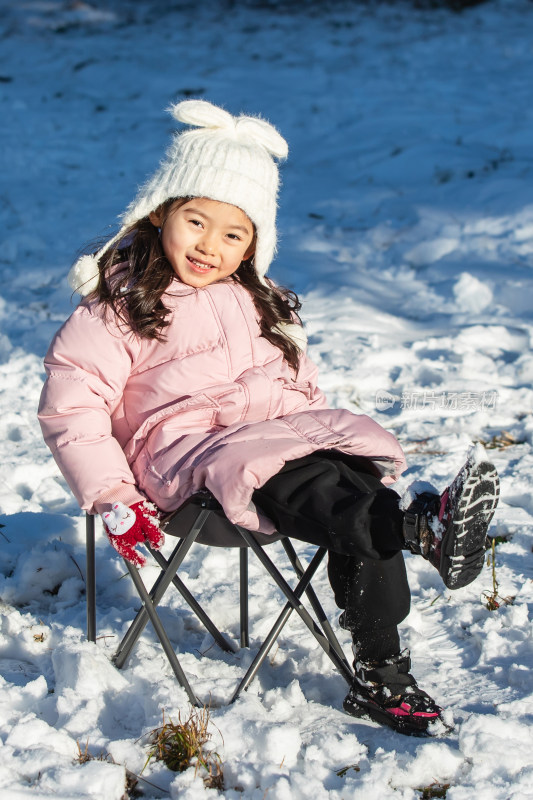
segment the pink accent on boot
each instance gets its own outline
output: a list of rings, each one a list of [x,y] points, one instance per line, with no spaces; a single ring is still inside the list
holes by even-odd
[[[439,510],[438,517],[439,521],[442,521],[445,513],[448,501],[449,495],[449,489],[447,488],[441,496],[440,508]]]

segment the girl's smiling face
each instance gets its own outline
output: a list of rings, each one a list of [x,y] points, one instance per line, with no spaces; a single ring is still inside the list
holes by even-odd
[[[242,261],[253,255],[255,245],[254,226],[245,213],[235,206],[205,198],[194,198],[180,205],[178,200],[164,219],[159,211],[151,213],[149,217],[153,225],[161,228],[161,241],[164,252],[178,278],[185,284],[199,289],[230,276],[238,269]]]

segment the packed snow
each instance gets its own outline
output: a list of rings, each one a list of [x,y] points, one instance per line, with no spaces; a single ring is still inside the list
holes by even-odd
[[[160,612],[198,696],[211,706],[211,742],[224,764],[224,797],[229,800],[416,799],[426,789],[452,800],[522,800],[533,797],[533,690],[531,618],[533,599],[533,318],[533,147],[533,4],[524,0],[497,0],[461,11],[416,8],[407,3],[214,3],[0,1],[0,94],[3,112],[0,259],[0,524],[0,787],[4,799],[40,798],[121,800],[127,772],[142,776],[137,786],[143,797],[193,799],[216,795],[193,768],[176,774],[154,759],[144,768],[150,731],[190,709],[149,626],[121,672],[110,658],[138,605],[123,565],[99,531],[97,542],[97,643],[85,640],[84,519],[42,440],[35,414],[43,378],[42,360],[50,338],[75,305],[65,277],[79,248],[110,233],[137,187],[157,166],[174,125],[164,108],[184,97],[203,97],[232,111],[261,114],[278,126],[290,144],[279,214],[280,250],[270,274],[302,295],[311,355],[321,368],[322,384],[332,405],[370,414],[400,438],[411,465],[396,487],[401,493],[418,480],[443,488],[461,465],[472,442],[483,442],[501,475],[502,496],[490,533],[497,538],[495,571],[489,561],[475,583],[454,593],[445,589],[436,571],[419,557],[406,557],[414,604],[401,632],[420,685],[445,707],[445,727],[434,738],[409,738],[341,711],[346,685],[296,616],[291,619],[251,687],[234,705],[224,706],[280,608],[281,596],[251,561],[251,645],[234,655],[222,652],[178,598],[170,595]],[[184,567],[184,578],[229,638],[239,643],[236,552],[196,547]],[[338,615],[323,568],[314,582],[332,623]],[[149,566],[142,573],[150,583],[157,571]],[[349,651],[347,632],[338,634]]]

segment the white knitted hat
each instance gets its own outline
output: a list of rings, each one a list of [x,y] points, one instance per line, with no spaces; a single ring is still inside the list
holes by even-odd
[[[197,127],[175,135],[163,161],[156,172],[139,191],[136,197],[122,216],[122,229],[94,256],[82,256],[69,272],[69,283],[74,290],[85,296],[96,288],[99,280],[97,262],[101,255],[121,239],[126,228],[148,215],[168,199],[184,197],[202,197],[232,204],[246,213],[256,228],[255,268],[260,278],[266,274],[276,250],[276,213],[279,182],[278,169],[273,157],[286,158],[288,151],[287,143],[272,125],[257,117],[244,116],[234,117],[223,109],[203,100],[187,100],[172,106],[169,110],[178,121]]]

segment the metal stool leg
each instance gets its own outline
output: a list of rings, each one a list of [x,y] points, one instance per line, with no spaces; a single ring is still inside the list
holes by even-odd
[[[160,601],[175,575],[187,553],[199,534],[210,512],[209,510],[202,509],[187,536],[181,540],[174,550],[165,571],[156,582],[152,588],[150,595],[150,602],[155,608]],[[149,620],[148,608],[144,604],[134,619],[118,648],[113,660],[118,669],[122,667]]]
[[[353,676],[353,671],[335,634],[312,586],[308,586],[305,591],[314,612],[331,646],[336,650],[338,655]],[[293,567],[298,577],[301,578],[304,573],[304,568],[300,561],[292,544],[289,539],[282,539],[282,544]]]
[[[242,648],[249,648],[249,617],[248,594],[248,548],[242,547],[239,554],[240,560],[240,642]]]
[[[192,705],[201,706],[188,681],[165,631],[153,603],[135,566],[134,566],[124,558],[124,562],[129,571],[138,592],[142,600],[144,608],[151,622],[178,681],[185,690]]]
[[[325,548],[318,548],[297,587],[293,590],[261,547],[256,543],[251,534],[240,528],[241,533],[261,562],[268,571],[286,597],[292,608],[296,611],[325,652],[350,685],[352,681],[353,673],[346,665],[344,660],[340,658],[336,650],[331,645],[319,626],[313,619],[300,601],[301,596],[307,587],[327,552]]]
[[[293,610],[297,612],[310,631],[347,682],[351,685],[352,673],[347,664],[345,657],[341,658],[320,627],[310,615],[300,601],[300,597],[305,591],[327,551],[323,547],[317,550],[300,581],[293,591],[289,585],[263,550],[255,541],[250,533],[243,529],[239,528],[240,532],[273,578],[286,597],[288,601],[264,643],[235,692],[230,702],[234,702],[241,692],[248,687],[267,655],[273,643],[284,626]]]
[[[238,649],[230,642],[225,638],[195,598],[181,579],[176,574],[172,580],[173,584],[208,631],[213,637],[217,644],[226,652],[237,653]],[[167,569],[170,562],[165,559],[159,551],[155,551],[150,548],[152,554],[159,565],[163,570]]]
[[[96,592],[95,575],[95,519],[93,515],[86,514],[86,602],[87,624],[87,639],[92,642],[96,642],[96,603],[95,596]]]

